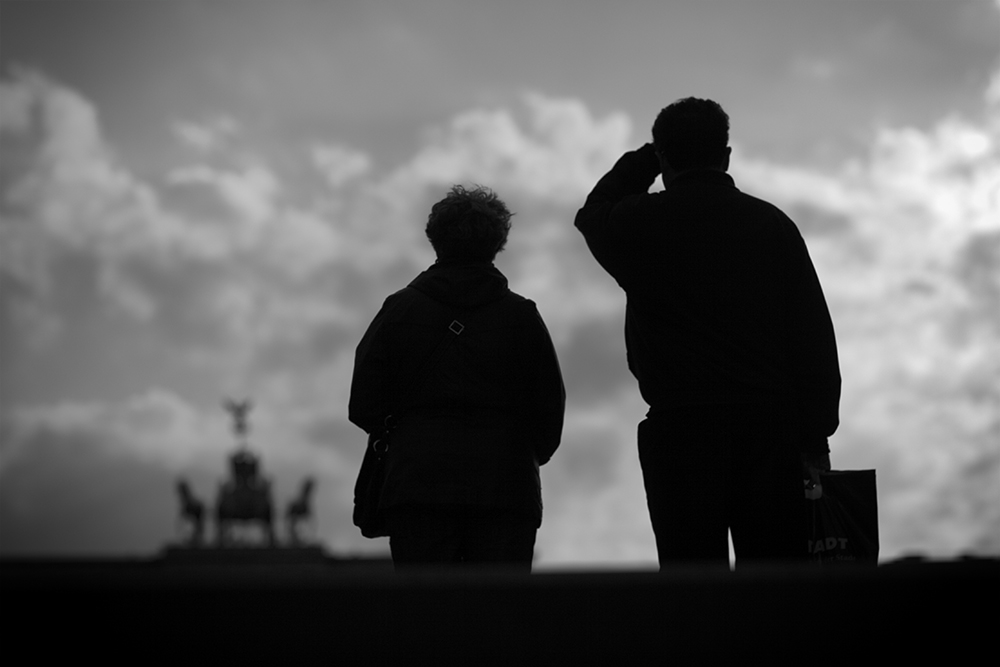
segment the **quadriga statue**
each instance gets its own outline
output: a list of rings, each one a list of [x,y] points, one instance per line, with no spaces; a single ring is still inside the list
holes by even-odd
[[[249,524],[258,524],[268,545],[275,545],[273,525],[273,506],[270,481],[261,474],[259,459],[247,448],[247,435],[249,431],[248,416],[253,404],[249,399],[240,402],[227,399],[223,405],[233,418],[233,430],[239,443],[237,451],[230,456],[230,478],[220,483],[215,510],[218,543],[223,546],[234,543],[233,527]]]
[[[230,478],[225,480],[220,484],[216,505],[217,542],[221,545],[233,544],[234,540],[233,527],[249,524],[259,526],[268,544],[273,545],[275,541],[273,525],[273,505],[270,481],[260,474],[258,457],[245,449],[241,449],[230,456]]]

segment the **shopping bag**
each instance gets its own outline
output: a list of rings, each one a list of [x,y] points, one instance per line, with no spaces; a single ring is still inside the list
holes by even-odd
[[[808,493],[805,499],[809,562],[821,565],[832,565],[848,563],[877,565],[879,548],[876,483],[875,470],[832,471],[820,473],[820,485],[814,493]]]

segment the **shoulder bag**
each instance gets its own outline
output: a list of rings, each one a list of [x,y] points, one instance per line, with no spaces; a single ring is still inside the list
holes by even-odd
[[[398,416],[426,379],[444,352],[466,327],[456,319],[452,319],[444,335],[410,386],[400,398],[395,408],[384,419],[381,427],[369,433],[368,442],[360,471],[355,485],[353,523],[360,528],[362,535],[368,538],[384,537],[388,534],[383,514],[380,510],[380,500],[385,481],[386,458],[390,449],[391,434],[398,424]]]

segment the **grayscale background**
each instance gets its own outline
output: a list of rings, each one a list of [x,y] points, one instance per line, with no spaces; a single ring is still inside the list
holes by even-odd
[[[175,537],[175,478],[186,475],[202,500],[212,501],[233,441],[222,398],[254,398],[250,436],[283,508],[307,473],[319,478],[315,505],[322,542],[337,554],[386,553],[386,540],[364,540],[350,520],[353,485],[366,440],[345,418],[354,348],[383,300],[434,260],[422,231],[429,208],[454,183],[489,185],[517,212],[508,247],[496,261],[516,291],[536,301],[557,345],[569,392],[564,444],[542,473],[546,517],[538,537],[537,566],[656,566],[635,446],[635,427],[645,411],[624,359],[622,293],[589,254],[572,221],[589,190],[621,153],[645,142],[658,109],[689,94],[718,100],[732,117],[733,175],[740,189],[776,203],[798,222],[830,303],[840,347],[844,385],[841,428],[831,441],[834,468],[878,470],[882,556],[1000,554],[1000,3],[987,0],[811,2],[630,1],[162,2],[2,2],[0,16],[0,555],[150,554]]]

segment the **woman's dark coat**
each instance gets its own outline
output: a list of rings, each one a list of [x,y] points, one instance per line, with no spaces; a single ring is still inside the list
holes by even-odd
[[[416,277],[409,286],[388,297],[357,348],[348,418],[368,433],[380,427],[387,413],[398,417],[398,426],[392,434],[381,508],[418,503],[464,504],[521,509],[538,525],[541,520],[540,465],[548,461],[560,442],[566,395],[552,341],[534,303],[510,291],[504,275],[490,263],[437,263]],[[454,319],[465,325],[414,392],[408,389]],[[412,397],[407,407],[396,404],[406,392]]]

